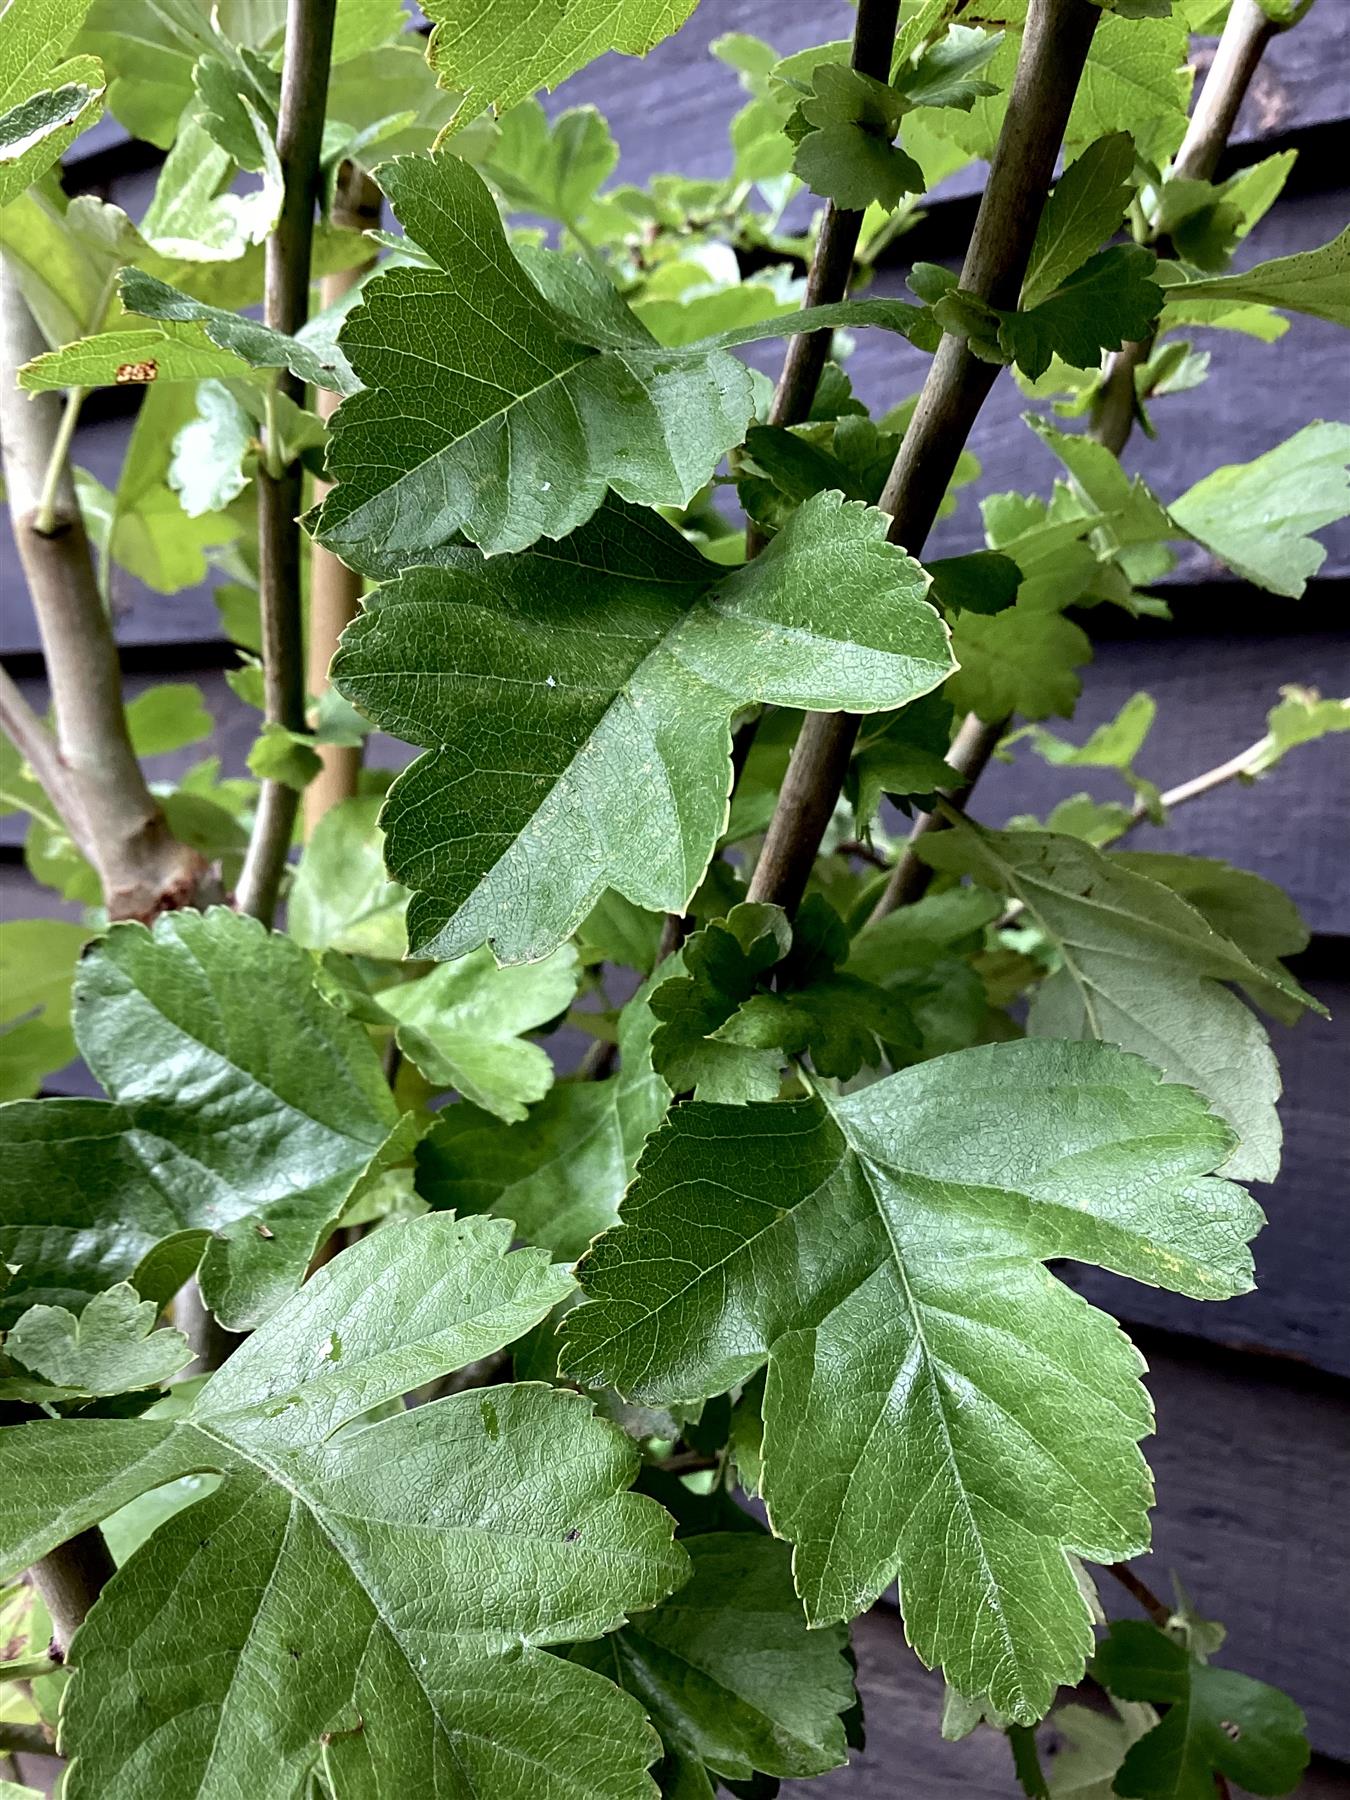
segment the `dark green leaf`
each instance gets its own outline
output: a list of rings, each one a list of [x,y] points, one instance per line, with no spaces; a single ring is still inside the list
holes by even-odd
[[[652,514],[612,504],[565,542],[516,557],[485,560],[469,549],[444,552],[445,567],[413,571],[377,590],[333,661],[337,687],[387,730],[432,748],[392,786],[384,814],[390,870],[416,891],[407,914],[413,953],[451,959],[489,940],[500,962],[538,959],[566,939],[608,887],[652,911],[684,911],[697,888],[728,816],[730,717],[749,702],[868,711],[900,705],[937,685],[950,667],[945,628],[922,597],[928,581],[916,564],[885,542],[885,517],[823,494],[801,508],[762,556],[732,572],[706,560]],[[500,749],[485,766],[481,750],[489,723]]]
[[[76,1305],[123,1278],[162,1303],[200,1260],[202,1290],[212,1310],[236,1330],[260,1322],[292,1291],[353,1186],[399,1122],[367,1036],[314,991],[310,957],[294,943],[224,909],[167,914],[153,928],[120,924],[81,963],[76,979],[76,1036],[81,1052],[112,1100],[19,1101],[0,1109],[0,1136],[9,1177],[0,1217],[0,1256],[21,1269],[4,1305],[40,1300]]]
[[[846,1098],[740,1108],[683,1104],[649,1143],[618,1228],[596,1242],[579,1271],[590,1300],[567,1318],[563,1367],[581,1381],[610,1383],[629,1396],[670,1403],[726,1392],[769,1359],[762,1488],[776,1531],[794,1540],[796,1581],[814,1624],[850,1618],[898,1575],[908,1637],[926,1662],[942,1662],[953,1684],[1028,1724],[1046,1710],[1058,1682],[1077,1680],[1092,1642],[1089,1611],[1066,1551],[1110,1561],[1146,1542],[1150,1483],[1136,1441],[1152,1427],[1138,1356],[1112,1322],[1046,1274],[1043,1259],[1069,1257],[1198,1296],[1241,1292],[1251,1284],[1248,1240],[1261,1215],[1240,1189],[1206,1176],[1232,1150],[1231,1134],[1189,1090],[1165,1085],[1144,1061],[1102,1045],[1022,1042],[969,1050],[897,1074]]]
[[[1151,1701],[1167,1707],[1163,1720],[1131,1745],[1114,1777],[1113,1793],[1134,1800],[1213,1800],[1216,1775],[1223,1775],[1248,1793],[1279,1796],[1294,1790],[1310,1756],[1303,1712],[1286,1694],[1240,1673],[1207,1665],[1151,1623],[1128,1620],[1114,1621],[1093,1665],[1093,1673],[1112,1694],[1127,1701]]]

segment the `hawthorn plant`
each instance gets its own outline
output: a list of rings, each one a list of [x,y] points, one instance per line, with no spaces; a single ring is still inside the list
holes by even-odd
[[[895,1588],[909,1646],[948,1682],[943,1733],[1003,1730],[1025,1793],[1181,1800],[1292,1790],[1308,1754],[1296,1703],[1214,1658],[1223,1632],[1126,1566],[1149,1547],[1151,1405],[1134,1346],[1050,1266],[1077,1261],[1208,1302],[1248,1290],[1261,1211],[1243,1186],[1279,1169],[1278,1074],[1265,1024],[1317,1007],[1284,965],[1307,934],[1276,887],[1227,863],[1126,846],[1134,828],[1350,723],[1350,702],[1285,687],[1259,742],[1162,792],[1135,767],[1156,709],[1142,693],[1080,743],[1045,723],[1074,714],[1095,608],[1165,619],[1156,585],[1189,540],[1256,585],[1295,600],[1324,555],[1312,534],[1350,510],[1350,426],[1311,421],[1273,451],[1159,496],[1118,461],[1131,432],[1164,429],[1167,395],[1204,382],[1210,332],[1278,338],[1295,312],[1350,325],[1350,239],[1231,273],[1230,255],[1280,194],[1292,151],[1216,180],[1220,154],[1265,45],[1307,9],[1288,0],[859,0],[852,39],[789,55],[735,32],[713,46],[745,87],[724,179],[616,183],[617,145],[592,107],[546,112],[537,98],[607,49],[640,55],[684,23],[694,0],[433,0],[425,40],[393,0],[9,0],[0,17],[3,428],[7,499],[47,663],[47,716],[3,677],[4,803],[28,816],[28,868],[68,903],[67,919],[9,923],[0,1127],[0,1575],[0,1751],[60,1754],[65,1800],[695,1799],[824,1774],[863,1740],[847,1625]],[[211,733],[199,691],[168,683],[124,701],[109,604],[123,574],[168,595],[213,578],[237,696],[262,714],[244,779],[207,754],[168,784],[142,765]],[[1023,388],[1029,489],[985,499],[983,551],[924,559],[929,531],[978,471],[966,438],[996,380]],[[866,296],[871,271],[941,181],[981,158],[990,169],[962,268],[912,265],[909,301]],[[103,108],[166,155],[145,215],[61,190],[58,157]],[[1121,799],[1069,794],[1047,819],[986,820],[975,789],[992,755],[1118,774]],[[848,348],[859,331],[896,335],[931,359],[920,393],[874,418],[849,383]],[[71,462],[86,396],[119,384],[143,393],[115,488]],[[78,1053],[107,1098],[34,1097]],[[397,775],[366,752],[374,729],[414,748]],[[737,351],[784,340],[776,386]],[[1194,98],[1189,34],[1220,39]],[[1044,1767],[1036,1727],[1050,1713],[1064,1749]],[[1098,1706],[1057,1703],[1090,1673]]]

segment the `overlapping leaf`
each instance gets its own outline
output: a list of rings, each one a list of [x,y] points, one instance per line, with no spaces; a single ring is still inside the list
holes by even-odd
[[[1166,307],[1184,309],[1196,302],[1252,303],[1305,313],[1337,324],[1350,325],[1350,226],[1337,237],[1324,246],[1268,261],[1241,272],[1199,280],[1185,280],[1185,271],[1169,267],[1160,272],[1167,282]]]
[[[11,1310],[34,1299],[81,1306],[89,1296],[127,1277],[148,1297],[166,1300],[198,1263],[206,1303],[235,1329],[259,1323],[297,1285],[318,1242],[399,1120],[367,1036],[314,991],[312,961],[298,945],[226,910],[165,915],[153,929],[118,924],[80,966],[75,987],[76,1039],[110,1100],[17,1101],[0,1109],[0,1144],[8,1177],[0,1213],[0,1255],[20,1271],[3,1304]]]
[[[0,1568],[15,1569],[149,1489],[202,1469],[225,1475],[215,1493],[173,1517],[113,1580],[78,1638],[61,1726],[70,1800],[174,1800],[245,1784],[259,1800],[300,1800],[319,1764],[338,1793],[374,1793],[390,1783],[431,1800],[575,1800],[645,1800],[656,1742],[637,1705],[600,1677],[542,1648],[611,1631],[633,1610],[654,1605],[686,1576],[686,1559],[655,1502],[623,1491],[637,1471],[636,1451],[579,1396],[536,1385],[475,1390],[344,1431],[374,1409],[507,1343],[541,1319],[572,1282],[533,1248],[509,1254],[509,1223],[431,1216],[375,1233],[324,1268],[214,1376],[189,1410],[174,1418],[36,1423],[0,1434],[0,1480],[15,1498],[0,1539]]]
[[[470,1104],[445,1108],[416,1150],[416,1190],[431,1206],[466,1214],[488,1213],[513,1220],[520,1236],[564,1259],[576,1259],[594,1236],[614,1223],[644,1143],[666,1113],[672,1095],[666,1082],[652,1067],[650,1045],[655,1021],[647,1004],[649,983],[622,1010],[618,1027],[620,1060],[617,1073],[603,1081],[565,1081],[554,1086],[522,1123],[507,1124]]]
[[[690,1579],[675,1595],[609,1637],[572,1651],[572,1659],[608,1676],[642,1703],[660,1734],[668,1759],[728,1780],[749,1781],[757,1774],[784,1779],[804,1779],[838,1766],[846,1759],[845,1730],[841,1716],[854,1702],[851,1671],[843,1653],[848,1639],[841,1628],[810,1632],[793,1589],[788,1547],[755,1531],[710,1531],[681,1540],[693,1563]],[[712,1781],[698,1793],[713,1792]]]
[[[732,346],[815,326],[873,323],[935,343],[926,315],[898,302],[864,301],[761,321],[682,348],[662,348],[600,275],[547,250],[512,254],[489,189],[474,170],[449,152],[383,164],[381,178],[398,218],[433,266],[392,269],[371,283],[340,332],[339,344],[365,388],[342,405],[334,421],[328,464],[338,484],[315,517],[319,539],[351,565],[382,576],[431,560],[460,533],[488,553],[524,549],[542,537],[561,538],[592,515],[608,490],[639,504],[686,504],[744,433],[753,411],[750,373],[726,352]]]
[[[938,685],[952,667],[945,626],[923,598],[928,579],[917,565],[886,542],[883,515],[824,493],[800,508],[764,555],[731,572],[703,558],[654,515],[612,503],[564,542],[512,558],[484,560],[470,550],[444,552],[445,567],[415,570],[379,588],[332,665],[338,688],[384,728],[429,750],[393,784],[384,814],[390,872],[416,891],[407,911],[413,953],[449,960],[488,940],[500,962],[539,959],[562,942],[609,887],[650,910],[683,911],[700,882],[727,818],[731,715],[749,702],[868,711],[899,706]]]
[[[676,1109],[645,1153],[619,1228],[597,1241],[579,1270],[590,1301],[568,1317],[563,1366],[577,1378],[657,1402],[687,1401],[724,1392],[768,1361],[762,1488],[776,1531],[794,1541],[796,1581],[814,1623],[851,1618],[898,1575],[908,1637],[926,1662],[942,1662],[953,1684],[1025,1722],[1043,1714],[1059,1681],[1076,1681],[1092,1641],[1088,1610],[1067,1552],[1110,1561],[1146,1544],[1149,1475],[1136,1444],[1152,1423],[1138,1356],[1113,1323],[1046,1274],[1043,1261],[1065,1256],[1199,1297],[1222,1297],[1250,1286],[1249,1239],[1261,1215],[1241,1190],[1207,1175],[1232,1149],[1231,1135],[1191,1091],[1163,1084],[1147,1063],[1106,1046],[1026,1042],[963,1051],[893,1076],[844,1099],[735,1108],[689,1103]]]
[[[1229,1123],[1239,1141],[1225,1171],[1241,1179],[1272,1180],[1278,1169],[1282,1135],[1275,1107],[1281,1089],[1276,1062],[1261,1022],[1223,984],[1249,985],[1259,991],[1270,982],[1289,1003],[1316,1004],[1277,965],[1256,962],[1178,893],[1148,878],[1128,858],[1102,852],[1075,838],[1037,831],[993,832],[966,821],[923,847],[926,860],[945,871],[962,872],[1022,903],[1061,959],[1061,968],[1036,991],[1027,1026],[1037,1037],[1097,1039],[1137,1052],[1174,1079],[1200,1091]]]
[[[0,206],[16,198],[56,161],[76,136],[99,117],[106,84],[103,66],[94,55],[64,55],[90,6],[90,0],[12,0],[6,5],[0,39]]]
[[[45,1402],[119,1395],[166,1384],[193,1356],[183,1334],[167,1327],[155,1329],[160,1308],[152,1301],[142,1301],[130,1284],[120,1283],[92,1296],[79,1317],[65,1308],[38,1304],[25,1310],[4,1337],[4,1350],[0,1358],[0,1398]],[[20,1368],[5,1370],[6,1359]]]
[[[490,105],[501,112],[539,89],[550,89],[607,50],[639,57],[681,26],[697,0],[512,0],[504,6],[500,0],[430,0],[425,10],[434,27],[427,55],[443,86],[464,94],[454,123],[464,125]]]

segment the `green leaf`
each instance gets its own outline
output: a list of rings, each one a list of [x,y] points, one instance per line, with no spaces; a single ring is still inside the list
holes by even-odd
[[[309,734],[294,731],[274,721],[266,721],[249,752],[246,763],[251,773],[260,780],[274,780],[301,791],[321,773],[322,761]]]
[[[262,181],[241,194],[231,186],[237,168],[231,155],[217,143],[201,120],[187,113],[162,168],[151,203],[140,223],[144,238],[163,255],[195,262],[232,262],[247,254],[250,247],[260,245],[275,227],[283,204],[284,174],[269,126],[246,97],[239,101],[255,147],[251,161],[262,169]]]
[[[0,44],[0,206],[10,202],[46,172],[80,132],[100,115],[105,87],[104,69],[96,57],[81,54],[62,61],[89,8],[89,0],[8,0]]]
[[[249,368],[267,370],[286,368],[301,381],[339,394],[349,392],[353,384],[342,357],[326,357],[309,344],[233,312],[205,304],[138,269],[127,269],[121,276],[121,297],[128,310],[167,323],[199,325],[212,343],[231,353]]]
[[[652,911],[685,911],[727,820],[731,715],[749,703],[871,711],[900,705],[937,685],[951,666],[945,628],[923,598],[928,580],[916,564],[885,542],[885,517],[827,494],[806,503],[755,562],[730,572],[704,559],[657,517],[611,503],[571,538],[521,557],[484,560],[470,550],[444,552],[445,568],[414,570],[376,590],[333,661],[335,685],[383,728],[432,748],[393,783],[384,814],[390,872],[416,890],[407,915],[412,953],[451,960],[487,940],[502,963],[538,959],[565,940],[608,887]],[[486,766],[481,757],[487,719],[500,745]]]
[[[1271,592],[1297,598],[1322,565],[1326,552],[1309,534],[1350,514],[1350,425],[1320,422],[1309,424],[1274,449],[1247,463],[1221,466],[1173,501],[1169,509],[1174,522],[1239,574]]]
[[[1266,773],[1293,749],[1331,734],[1350,730],[1350,699],[1324,699],[1314,690],[1291,686],[1281,687],[1282,700],[1267,715],[1268,733],[1260,754],[1249,766],[1253,777]]]
[[[1130,1746],[1157,1722],[1157,1713],[1148,1705],[1114,1701],[1114,1716],[1074,1704],[1057,1708],[1051,1718],[1064,1744],[1055,1756],[1048,1782],[1051,1800],[1117,1800],[1113,1780]]]
[[[209,738],[215,730],[215,722],[207,708],[200,688],[195,683],[162,683],[145,690],[128,702],[125,711],[133,748],[139,757],[156,756],[180,749]]]
[[[1277,1066],[1262,1024],[1222,983],[1274,984],[1291,1002],[1313,1004],[1293,980],[1257,963],[1178,894],[1137,872],[1129,863],[1072,838],[1034,831],[991,832],[966,821],[951,831],[932,835],[921,854],[935,868],[970,874],[983,885],[1024,903],[1028,916],[1046,933],[1062,965],[1035,993],[1027,1028],[1034,1037],[1098,1039],[1144,1055],[1167,1076],[1199,1091],[1231,1126],[1239,1143],[1224,1171],[1240,1179],[1271,1180],[1278,1170],[1281,1134],[1275,1106],[1280,1090]]]
[[[1113,246],[1094,255],[1074,273],[1062,279],[1046,297],[1026,310],[996,313],[1000,322],[999,341],[1006,357],[1033,380],[1043,374],[1057,355],[1072,367],[1097,368],[1102,352],[1148,337],[1163,303],[1163,292],[1153,277],[1156,261],[1152,252],[1137,245]]]
[[[6,1514],[2,1565],[15,1568],[144,1491],[206,1468],[226,1477],[216,1492],[170,1519],[110,1583],[81,1634],[77,1670],[62,1707],[70,1800],[130,1789],[146,1800],[174,1800],[217,1784],[221,1767],[256,1766],[260,1793],[300,1800],[316,1767],[340,1793],[373,1793],[395,1767],[400,1788],[431,1800],[557,1800],[582,1791],[601,1800],[643,1800],[655,1741],[636,1705],[594,1674],[546,1653],[545,1646],[609,1632],[683,1580],[688,1563],[655,1502],[624,1491],[637,1469],[637,1451],[578,1396],[535,1384],[470,1391],[348,1431],[341,1428],[518,1337],[570,1290],[571,1277],[532,1248],[510,1254],[507,1223],[432,1216],[377,1231],[326,1266],[211,1379],[188,1412],[171,1419],[40,1422],[0,1434],[4,1489],[34,1496]]]
[[[668,979],[653,991],[650,1008],[660,1023],[650,1046],[654,1065],[677,1094],[688,1091],[705,1100],[741,1103],[778,1097],[782,1056],[780,1049],[721,1041],[716,1033],[756,991],[762,979],[783,959],[791,945],[792,930],[781,907],[744,903],[689,937],[682,951],[683,974]]]
[[[918,164],[892,141],[906,107],[898,94],[883,83],[847,66],[826,62],[811,72],[811,91],[798,108],[803,130],[793,160],[793,170],[815,193],[832,199],[841,207],[861,211],[874,201],[891,211],[905,194],[924,192],[924,175]]]
[[[770,1537],[737,1530],[683,1538],[694,1572],[677,1594],[607,1638],[571,1652],[572,1660],[610,1677],[642,1704],[662,1738],[667,1755],[700,1764],[714,1777],[745,1782],[759,1773],[782,1779],[803,1779],[842,1765],[847,1753],[842,1715],[854,1702],[852,1673],[845,1655],[847,1636],[841,1628],[809,1632],[792,1585],[790,1551]]]
[[[551,89],[607,50],[640,57],[683,24],[696,0],[506,0],[430,0],[424,10],[434,27],[426,54],[443,87],[463,92],[452,128],[457,130],[490,105],[500,113],[539,89]]]
[[[602,115],[593,106],[571,108],[551,122],[537,101],[530,99],[511,109],[500,121],[498,135],[481,169],[509,205],[568,223],[578,220],[613,171],[618,159],[618,148]]]
[[[1134,144],[1127,132],[1113,132],[1091,143],[1062,173],[1042,212],[1022,289],[1021,305],[1031,309],[1047,298],[1119,229],[1133,193]]]
[[[576,950],[569,943],[541,962],[499,969],[487,947],[441,965],[419,979],[382,990],[379,1006],[397,1025],[397,1039],[402,1050],[435,1088],[455,1088],[466,1100],[506,1121],[525,1119],[529,1104],[544,1097],[554,1080],[553,1063],[544,1047],[521,1040],[523,1035],[565,1012],[575,996],[581,973]]]
[[[141,1293],[163,1302],[201,1260],[200,1281],[208,1306],[234,1330],[257,1324],[292,1291],[352,1188],[399,1121],[369,1039],[314,991],[311,959],[298,945],[224,909],[166,914],[152,930],[122,923],[84,957],[75,980],[76,1038],[83,1056],[111,1099],[15,1102],[0,1110],[0,1137],[10,1178],[0,1216],[0,1256],[22,1269],[4,1304],[22,1298],[77,1305],[118,1280],[131,1279]]]
[[[416,1151],[417,1191],[432,1207],[464,1214],[488,1213],[513,1220],[520,1236],[569,1261],[580,1255],[592,1238],[617,1220],[620,1201],[632,1177],[642,1145],[667,1111],[671,1090],[651,1066],[650,1043],[655,1021],[648,1006],[649,983],[623,1009],[619,1022],[620,1065],[617,1074],[602,1080],[557,1083],[522,1123],[507,1125],[468,1104],[444,1109]]]
[[[1056,612],[1043,612],[1019,603],[990,617],[963,611],[953,627],[953,651],[959,667],[943,691],[958,711],[973,713],[992,724],[1017,712],[1033,720],[1054,714],[1071,717],[1082,687],[1076,669],[1093,657],[1090,642],[1080,627]]]
[[[995,551],[985,551],[932,561],[927,565],[933,580],[931,597],[947,610],[963,611],[992,616],[1015,603],[1022,577],[1020,566],[1008,556]]]
[[[405,915],[408,891],[386,877],[382,833],[378,824],[381,799],[360,796],[343,802],[324,813],[308,839],[292,882],[287,911],[288,930],[297,941],[313,950],[334,949],[349,954],[397,961],[406,947]]]
[[[1199,280],[1186,280],[1185,271],[1171,264],[1159,271],[1166,284],[1165,306],[1189,308],[1192,302],[1255,303],[1310,315],[1337,324],[1350,326],[1350,226],[1338,236],[1325,246],[1262,263],[1239,273]]]
[[[1113,548],[1178,537],[1179,533],[1170,516],[1140,476],[1130,477],[1110,449],[1084,434],[1066,434],[1034,415],[1024,415],[1026,422],[1069,472],[1073,490],[1087,509],[1105,517],[1100,529]]]
[[[74,1060],[77,1052],[69,1020],[71,986],[79,955],[91,933],[77,924],[45,919],[0,920],[0,1101],[32,1097],[38,1090],[43,1077]]]
[[[1102,1045],[1020,1042],[968,1050],[894,1075],[845,1099],[739,1108],[684,1104],[651,1141],[623,1210],[624,1223],[593,1246],[578,1271],[590,1300],[567,1318],[563,1367],[578,1380],[613,1384],[626,1396],[667,1402],[711,1396],[742,1382],[768,1357],[762,1489],[776,1533],[793,1540],[796,1582],[814,1625],[848,1618],[866,1608],[897,1574],[909,1641],[958,1688],[1029,1724],[1047,1710],[1057,1683],[1077,1680],[1092,1642],[1090,1616],[1067,1551],[1108,1562],[1147,1543],[1150,1480],[1136,1441],[1152,1428],[1140,1357],[1112,1322],[1047,1274],[1043,1261],[1065,1256],[1197,1296],[1222,1297],[1250,1286],[1249,1239],[1261,1215],[1240,1189],[1206,1176],[1231,1150],[1231,1135],[1192,1092],[1164,1084],[1144,1061]]]
[[[5,1335],[5,1353],[38,1380],[31,1382],[19,1377],[0,1378],[0,1398],[49,1400],[112,1396],[163,1385],[193,1357],[191,1348],[182,1333],[168,1328],[155,1329],[160,1308],[154,1301],[142,1301],[129,1283],[119,1283],[93,1296],[78,1317],[66,1308],[46,1305],[30,1306]]]
[[[949,24],[944,35],[923,49],[909,68],[893,73],[893,86],[908,108],[948,108],[969,112],[976,101],[998,93],[997,84],[978,78],[978,73],[992,61],[1003,42],[1003,32],[986,31],[959,24]],[[898,38],[897,54],[904,54]],[[916,23],[920,14],[910,15]]]
[[[875,820],[883,795],[926,800],[944,787],[959,783],[959,775],[944,761],[952,737],[953,709],[944,694],[932,694],[875,722],[867,721],[860,732],[844,790],[854,808],[858,832],[866,835]]]
[[[1240,1673],[1207,1665],[1149,1622],[1114,1621],[1093,1665],[1093,1673],[1112,1694],[1127,1701],[1151,1701],[1167,1707],[1163,1719],[1131,1745],[1114,1778],[1114,1794],[1146,1800],[1163,1793],[1178,1800],[1210,1800],[1219,1774],[1252,1794],[1281,1795],[1294,1790],[1310,1756],[1303,1712],[1286,1694]]]

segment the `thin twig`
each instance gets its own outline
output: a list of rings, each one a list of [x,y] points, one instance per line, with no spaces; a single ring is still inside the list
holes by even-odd
[[[1087,0],[1032,0],[1006,115],[961,276],[962,289],[1000,307],[1015,307],[1055,162],[1100,11]],[[927,538],[971,428],[996,376],[996,367],[977,358],[960,338],[943,336],[879,504],[893,516],[889,538],[917,555]],[[860,721],[849,714],[810,714],[804,722],[750,888],[750,898],[796,909],[842,786]]]
[[[46,1727],[36,1723],[0,1720],[0,1755],[17,1754],[32,1756],[57,1757],[58,1753],[55,1744]]]
[[[918,846],[929,833],[946,828],[946,818],[936,809],[917,816],[906,843],[868,920],[875,924],[898,907],[912,904],[922,897],[932,880],[933,870],[918,853]],[[972,713],[964,720],[945,759],[962,779],[942,792],[942,797],[955,802],[961,800],[980,778],[1006,728],[1006,720],[989,724]]]
[[[1105,1566],[1107,1572],[1139,1603],[1155,1625],[1165,1628],[1172,1616],[1172,1611],[1134,1571],[1125,1562],[1117,1562]]]
[[[1234,0],[1217,49],[1171,171],[1178,179],[1211,180],[1266,46],[1281,28],[1252,0]],[[1118,455],[1128,439],[1138,413],[1136,375],[1153,353],[1155,333],[1142,341],[1128,344],[1108,359],[1094,409],[1093,435]]]
[[[1176,174],[1207,180],[1213,173],[1265,48],[1275,28],[1253,0],[1235,0],[1217,51],[1173,166]],[[1153,337],[1145,344],[1129,345],[1109,359],[1090,435],[1119,457],[1136,421],[1135,372],[1151,355]],[[874,912],[873,919],[923,896],[933,873],[916,853],[919,840],[930,830],[943,828],[941,813],[925,814],[917,823],[894,874]],[[971,713],[959,731],[949,759],[954,761],[963,739],[988,746],[961,789],[953,789],[946,798],[966,800],[1011,722],[1010,717],[983,723]],[[1212,786],[1245,772],[1243,762],[1262,744],[1197,780],[1194,790],[1187,784],[1163,797],[1164,805],[1181,803]],[[1132,830],[1147,817],[1147,807],[1139,800],[1125,832]]]
[[[307,318],[314,215],[320,192],[319,164],[336,0],[289,0],[276,145],[285,181],[281,213],[265,249],[264,320],[272,328],[293,336]],[[258,474],[260,597],[266,721],[302,732],[306,722],[300,591],[302,470],[296,460],[274,475],[276,446],[269,433],[268,464]],[[238,909],[272,924],[298,810],[299,792],[283,782],[268,779],[263,785],[237,892]],[[303,384],[286,370],[277,377],[277,390],[298,404],[304,400]]]

